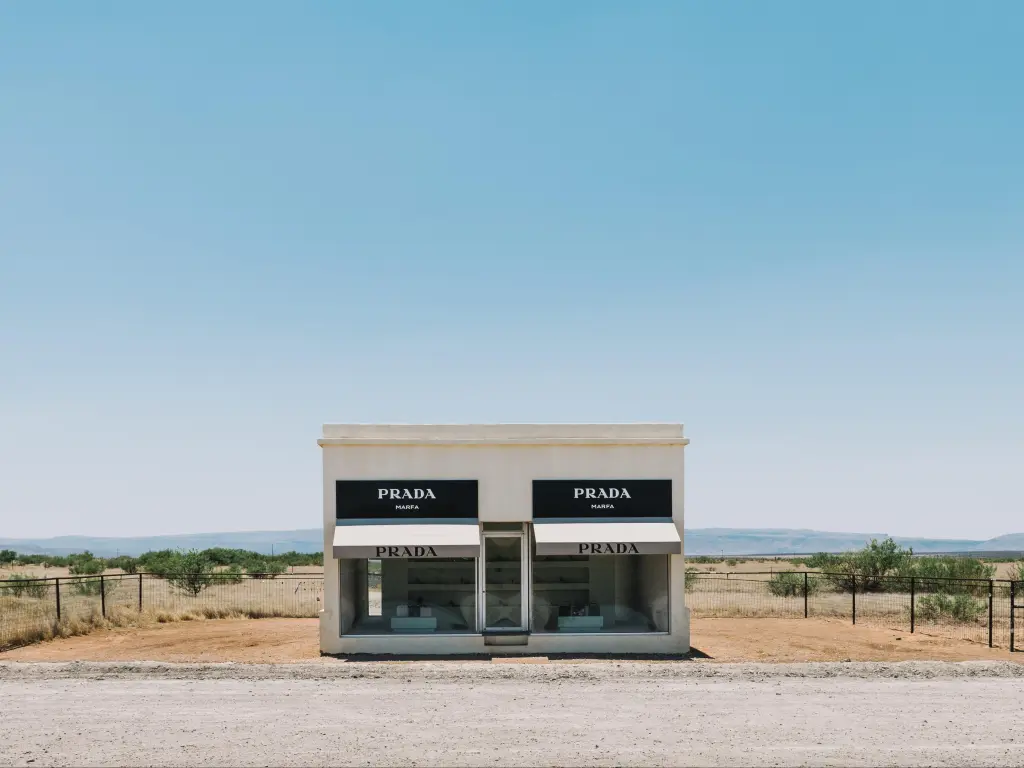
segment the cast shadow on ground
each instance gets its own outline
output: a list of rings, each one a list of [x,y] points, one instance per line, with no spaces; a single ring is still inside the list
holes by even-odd
[[[609,661],[677,661],[712,660],[713,657],[696,648],[692,648],[688,654],[577,653],[520,654],[498,653],[436,655],[422,654],[335,654],[321,653],[321,657],[332,658],[348,662],[415,661],[486,661],[507,660],[527,663],[533,659],[541,658],[553,661],[596,660]]]

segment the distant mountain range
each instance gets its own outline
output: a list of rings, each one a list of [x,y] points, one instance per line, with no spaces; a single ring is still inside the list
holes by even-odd
[[[217,547],[245,549],[268,554],[288,551],[317,552],[323,549],[323,533],[320,528],[283,531],[261,531],[189,534],[145,537],[107,537],[65,536],[43,539],[0,539],[0,548],[12,549],[22,554],[47,554],[64,555],[88,550],[97,556],[110,557],[118,554],[137,555],[147,551],[165,549],[202,549]],[[798,529],[746,529],[711,528],[686,530],[684,539],[686,555],[774,555],[845,551],[859,548],[872,538],[884,539],[885,533],[843,533]],[[901,545],[911,547],[918,553],[961,552],[989,553],[1024,552],[1024,532],[984,540],[893,537]]]

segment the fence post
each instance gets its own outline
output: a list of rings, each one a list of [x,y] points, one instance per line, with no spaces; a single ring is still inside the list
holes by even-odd
[[[856,576],[854,573],[852,576],[852,588],[851,592],[852,596],[852,622],[855,626],[856,622]]]
[[[1015,652],[1015,613],[1016,583],[1012,580],[1010,583],[1010,610],[1009,642],[1010,652]]]
[[[803,595],[804,607],[804,619],[808,618],[808,574],[805,570],[804,575]]]
[[[106,616],[105,593],[105,580],[104,575],[100,574],[100,578],[101,613],[101,614],[104,619]]]
[[[911,603],[910,612],[910,632],[915,633],[916,613],[916,578],[912,576],[910,579],[910,599]]]
[[[993,602],[994,582],[990,578],[988,586],[988,645],[991,649],[993,646]]]
[[[141,613],[143,609],[143,575],[140,571],[139,575],[138,598],[138,604],[139,612]]]
[[[56,614],[58,623],[61,619],[61,611],[60,588],[60,581],[59,577],[54,579],[55,583],[56,607]],[[1012,615],[1012,609],[1011,612]]]

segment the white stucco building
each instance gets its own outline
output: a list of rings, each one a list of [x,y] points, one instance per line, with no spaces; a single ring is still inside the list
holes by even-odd
[[[684,448],[688,443],[681,424],[504,425],[327,425],[322,428],[325,590],[320,626],[321,651],[332,654],[584,653],[686,653],[689,649],[689,615],[684,603]]]

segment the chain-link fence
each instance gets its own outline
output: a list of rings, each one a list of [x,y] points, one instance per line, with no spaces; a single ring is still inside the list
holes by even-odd
[[[1024,584],[1001,580],[950,579],[836,574],[797,571],[753,573],[708,573],[689,568],[686,577],[686,603],[693,617],[780,618],[837,618],[860,624],[889,627],[1018,650],[1012,633],[1015,621],[1011,606],[1017,601],[1019,614],[1024,607]]]
[[[95,626],[132,624],[144,621],[169,621],[186,618],[214,618],[317,617],[323,601],[323,576],[318,574],[203,574],[158,576],[153,574],[75,576],[50,579],[22,579],[0,580],[0,650],[66,634],[79,634]]]

